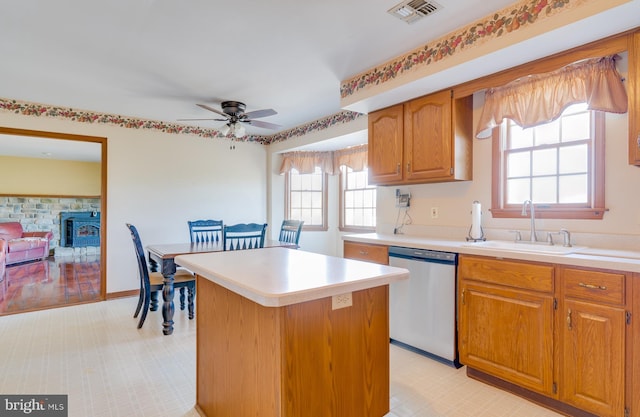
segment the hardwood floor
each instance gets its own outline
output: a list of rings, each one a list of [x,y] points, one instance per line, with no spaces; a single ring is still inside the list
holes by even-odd
[[[5,315],[95,301],[100,300],[100,257],[96,255],[89,255],[77,258],[58,258],[50,257],[45,260],[35,261],[14,265],[7,267],[5,277],[0,283],[0,315]]]

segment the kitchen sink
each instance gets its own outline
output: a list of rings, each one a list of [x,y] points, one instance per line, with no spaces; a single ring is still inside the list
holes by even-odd
[[[537,243],[533,243],[521,241],[510,241],[488,240],[489,241],[471,242],[463,244],[464,247],[473,247],[497,251],[524,252],[559,255],[565,255],[577,252],[585,249],[587,247],[579,246],[566,247],[561,245],[550,245],[543,242]]]

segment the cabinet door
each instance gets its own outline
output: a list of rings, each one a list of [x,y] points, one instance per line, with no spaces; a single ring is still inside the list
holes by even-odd
[[[368,115],[368,145],[369,183],[374,184],[381,184],[399,182],[403,179],[402,165],[403,149],[403,105],[399,104],[388,108],[373,112]]]
[[[553,391],[553,301],[551,295],[542,295],[532,292],[514,290],[462,281],[460,296],[459,346],[460,360],[463,364],[540,393],[552,395]]]
[[[635,165],[640,165],[640,31],[630,35],[628,65],[628,92],[629,106],[628,110],[629,124],[629,163]]]
[[[452,110],[451,105],[452,101],[451,92],[447,90],[407,102],[404,109],[404,130],[405,144],[404,148],[405,180],[441,179],[453,176],[452,145]]]
[[[624,416],[624,357],[625,311],[620,308],[599,305],[573,300],[564,300],[565,325],[562,334],[562,363],[559,386],[561,400],[602,417]]]

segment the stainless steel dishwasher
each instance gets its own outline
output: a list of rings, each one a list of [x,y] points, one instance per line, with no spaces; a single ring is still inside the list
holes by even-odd
[[[393,246],[389,248],[389,265],[409,269],[410,278],[390,284],[389,314],[390,318],[390,337],[392,343],[405,347],[444,363],[459,367],[456,340],[456,276],[457,254],[447,252]]]

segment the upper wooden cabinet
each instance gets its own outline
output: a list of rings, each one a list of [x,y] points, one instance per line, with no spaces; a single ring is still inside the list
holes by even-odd
[[[388,185],[468,180],[472,180],[472,95],[454,100],[450,89],[370,113],[369,117],[369,182],[373,184]]]
[[[403,116],[403,103],[368,114],[368,153],[369,175],[369,183],[376,184],[394,183],[402,181],[403,177],[402,167],[403,151],[403,143],[404,139],[403,134],[404,129]]]
[[[633,165],[640,165],[640,31],[629,35],[628,64],[628,95],[629,105],[628,109],[629,125],[629,163]]]

